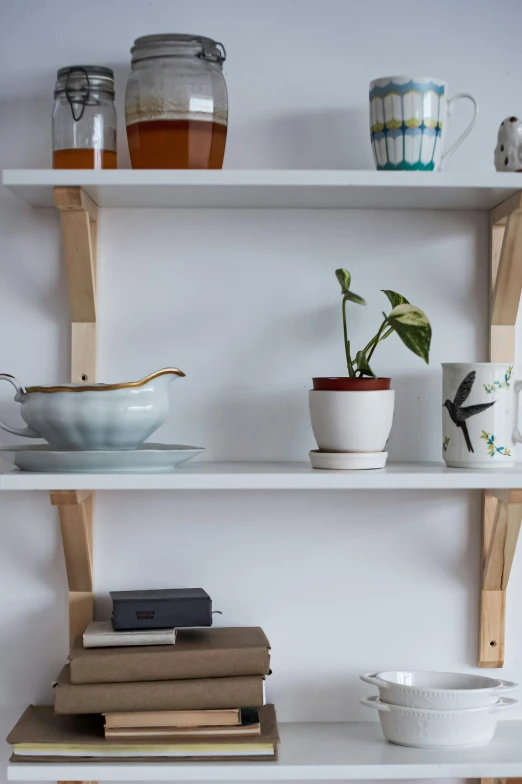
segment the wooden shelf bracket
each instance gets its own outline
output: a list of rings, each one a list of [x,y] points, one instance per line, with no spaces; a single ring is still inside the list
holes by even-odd
[[[89,491],[51,491],[50,496],[51,504],[58,507],[59,516],[69,588],[69,640],[71,647],[76,638],[80,636],[93,618],[93,566],[92,562],[93,544],[93,494]]]
[[[485,497],[485,513],[483,525],[483,562],[482,581],[480,654],[479,667],[502,667],[504,662],[505,645],[504,641],[505,631],[506,592],[522,520],[522,491],[513,491],[488,492]]]
[[[96,379],[96,276],[97,254],[97,206],[80,187],[54,187],[54,203],[60,212],[63,250],[68,280],[71,320],[71,381],[78,383],[93,383]],[[51,491],[50,496],[51,504],[58,507],[69,590],[69,640],[71,645],[93,619],[93,522],[94,494],[90,491]]]
[[[522,518],[522,492],[517,490],[500,491],[487,491],[484,496],[482,552],[481,607],[479,666],[493,668],[504,665],[506,592]],[[491,362],[515,362],[515,327],[522,290],[522,192],[518,191],[491,211],[490,288],[491,292],[489,353]]]
[[[62,242],[68,280],[71,318],[71,382],[94,382],[96,375],[96,269],[97,247],[97,206],[81,188],[55,187],[54,192],[55,204],[61,214]]]

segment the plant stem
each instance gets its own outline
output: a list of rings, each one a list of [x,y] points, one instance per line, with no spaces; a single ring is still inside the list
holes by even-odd
[[[390,328],[387,333],[381,334],[386,326],[386,322],[383,322],[377,334],[376,339],[367,357],[368,361],[370,360],[378,344],[388,336],[394,330]]]
[[[351,358],[350,347],[350,342],[348,339],[347,331],[346,312],[346,297],[343,297],[342,308],[343,323],[343,327],[345,347],[347,366],[348,372],[350,377],[353,377],[355,374]]]
[[[379,342],[381,342],[389,336],[394,330],[390,327],[385,333],[381,335],[381,333],[387,322],[385,320],[379,329],[377,334],[371,339],[367,345],[363,350],[369,361]],[[371,350],[369,354],[367,353],[370,348]]]

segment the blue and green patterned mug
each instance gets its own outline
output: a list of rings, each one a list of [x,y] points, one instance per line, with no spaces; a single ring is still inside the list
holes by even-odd
[[[459,93],[448,100],[448,87],[444,81],[427,77],[391,76],[377,79],[370,83],[370,129],[373,154],[377,169],[386,170],[436,171],[443,167],[448,158],[469,134],[475,125],[478,109],[477,101],[469,93]],[[451,115],[455,103],[462,98],[470,100],[474,108],[473,118],[463,133],[446,153],[442,153],[447,125],[447,117]]]

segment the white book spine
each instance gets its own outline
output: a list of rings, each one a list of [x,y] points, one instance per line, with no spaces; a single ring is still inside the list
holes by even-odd
[[[108,647],[143,646],[147,645],[171,645],[175,643],[176,635],[176,629],[154,630],[126,631],[120,632],[114,630],[110,621],[105,622],[92,622],[85,631],[83,637],[83,648]]]

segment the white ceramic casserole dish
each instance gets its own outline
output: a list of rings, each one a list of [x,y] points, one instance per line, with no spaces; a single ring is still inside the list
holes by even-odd
[[[370,673],[359,676],[364,682],[378,687],[381,702],[412,708],[439,710],[457,710],[482,707],[495,704],[506,693],[519,687],[515,683],[478,675],[427,671],[389,671],[385,672]]]
[[[385,737],[391,743],[403,746],[422,748],[453,747],[467,747],[487,744],[494,737],[499,713],[519,703],[515,699],[502,699],[494,705],[478,708],[442,711],[408,708],[384,703],[375,696],[361,701],[363,705],[378,710],[382,730]]]

